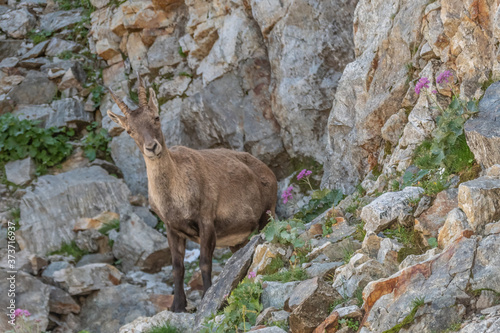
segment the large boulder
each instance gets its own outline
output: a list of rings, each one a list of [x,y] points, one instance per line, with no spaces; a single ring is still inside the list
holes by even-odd
[[[464,305],[471,301],[466,291],[474,275],[471,271],[475,264],[476,240],[462,236],[451,245],[442,253],[416,265],[408,267],[387,278],[372,282],[364,289],[363,294],[365,315],[361,332],[380,332],[392,329],[414,310],[415,320],[409,323],[406,329],[411,332],[426,332],[446,330],[451,324],[461,321],[467,312]],[[493,278],[497,273],[496,266],[488,277]]]
[[[152,316],[161,311],[167,310],[160,303],[156,302],[156,295],[148,295],[141,287],[129,284],[122,284],[102,289],[98,292],[92,294],[84,300],[81,309],[80,319],[81,321],[79,330],[85,330],[96,333],[118,332],[122,326],[129,323],[142,316],[147,317]]]
[[[289,319],[291,332],[296,333],[311,333],[328,315],[328,306],[343,297],[333,289],[331,285],[317,277],[312,279],[304,281],[297,285],[288,299],[288,306],[291,311]]]
[[[28,320],[39,320],[38,324],[41,331],[45,331],[49,323],[49,309],[50,287],[31,275],[25,272],[19,271],[15,274],[0,268],[0,288],[5,294],[0,299],[3,314],[0,318],[0,330],[5,332],[12,330],[12,326],[7,322],[11,319],[5,313],[13,314],[16,309],[21,309],[28,310],[31,314]],[[15,294],[15,303],[11,304],[10,300],[13,299]],[[13,276],[16,277],[12,280],[7,280]],[[9,294],[13,295],[11,298]]]
[[[458,189],[449,189],[441,192],[437,195],[431,207],[419,216],[415,221],[415,230],[420,231],[425,238],[433,237],[437,237],[439,229],[443,226],[449,212],[458,206]]]
[[[167,238],[156,230],[146,225],[138,215],[132,213],[129,217],[120,223],[120,230],[113,247],[113,253],[116,258],[121,260],[122,268],[126,271],[136,268],[138,268],[146,272],[155,273],[161,270],[162,267],[171,264],[171,254]]]
[[[500,153],[498,149],[500,142],[500,82],[495,82],[487,89],[479,104],[479,113],[467,121],[465,125],[465,131],[467,142],[477,161],[486,167],[500,163]]]
[[[21,213],[20,228],[16,233],[18,242],[22,250],[27,249],[32,253],[44,255],[48,252],[59,249],[63,243],[71,242],[75,237],[73,229],[76,220],[82,217],[95,216],[104,211],[112,211],[117,212],[126,211],[131,208],[127,198],[131,193],[123,181],[111,176],[103,169],[97,166],[83,168],[56,175],[48,175],[39,177],[33,189],[28,189],[21,201],[20,208]]]
[[[285,283],[277,282],[273,282],[269,281],[262,284],[263,290],[261,298],[262,298],[262,302],[263,308],[273,307],[277,309],[282,309],[284,306],[287,299],[288,299],[295,288],[300,282],[296,281],[289,282]]]
[[[17,104],[46,104],[51,102],[57,93],[57,86],[53,82],[49,80],[45,74],[35,71],[29,71],[22,83],[16,86],[9,92],[8,96]]]
[[[36,24],[36,20],[35,16],[30,13],[26,8],[23,8],[15,10],[9,11],[1,15],[0,16],[0,29],[9,35],[9,37],[16,38],[24,38]]]

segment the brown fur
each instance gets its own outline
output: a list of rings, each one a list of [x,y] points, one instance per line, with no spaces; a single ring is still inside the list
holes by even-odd
[[[268,220],[268,210],[274,216],[277,197],[277,183],[275,175],[265,164],[249,154],[225,149],[195,150],[186,147],[178,146],[167,149],[158,118],[158,107],[154,91],[150,88],[150,99],[147,105],[141,105],[136,111],[129,111],[112,93],[112,96],[124,112],[125,118],[108,111],[109,116],[126,130],[133,137],[143,154],[147,169],[149,201],[151,208],[165,223],[170,248],[172,253],[175,290],[172,311],[185,311],[186,297],[183,289],[185,242],[187,238],[201,244],[200,268],[202,273],[204,292],[211,286],[212,255],[216,246],[225,247],[229,246],[234,250],[244,245],[252,232],[265,226]]]

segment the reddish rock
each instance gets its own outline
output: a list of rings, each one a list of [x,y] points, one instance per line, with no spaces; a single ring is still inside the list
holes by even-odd
[[[431,237],[437,238],[439,229],[443,226],[449,212],[453,209],[458,207],[458,189],[449,189],[441,192],[437,195],[432,206],[415,220],[415,230],[420,231],[426,238]]]

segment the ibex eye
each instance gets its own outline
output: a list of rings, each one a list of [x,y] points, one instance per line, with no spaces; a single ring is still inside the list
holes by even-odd
[[[155,118],[156,123],[157,122],[160,121],[160,117],[158,116],[156,117]]]

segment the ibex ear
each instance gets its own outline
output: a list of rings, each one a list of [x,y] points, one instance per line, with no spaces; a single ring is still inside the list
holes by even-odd
[[[149,96],[150,94],[148,105],[151,110],[157,114],[159,113],[159,108],[157,100],[155,91],[151,88],[149,88]]]
[[[114,113],[109,110],[108,109],[107,113],[110,118],[116,123],[123,128],[126,128],[126,118],[123,116],[118,115]]]

